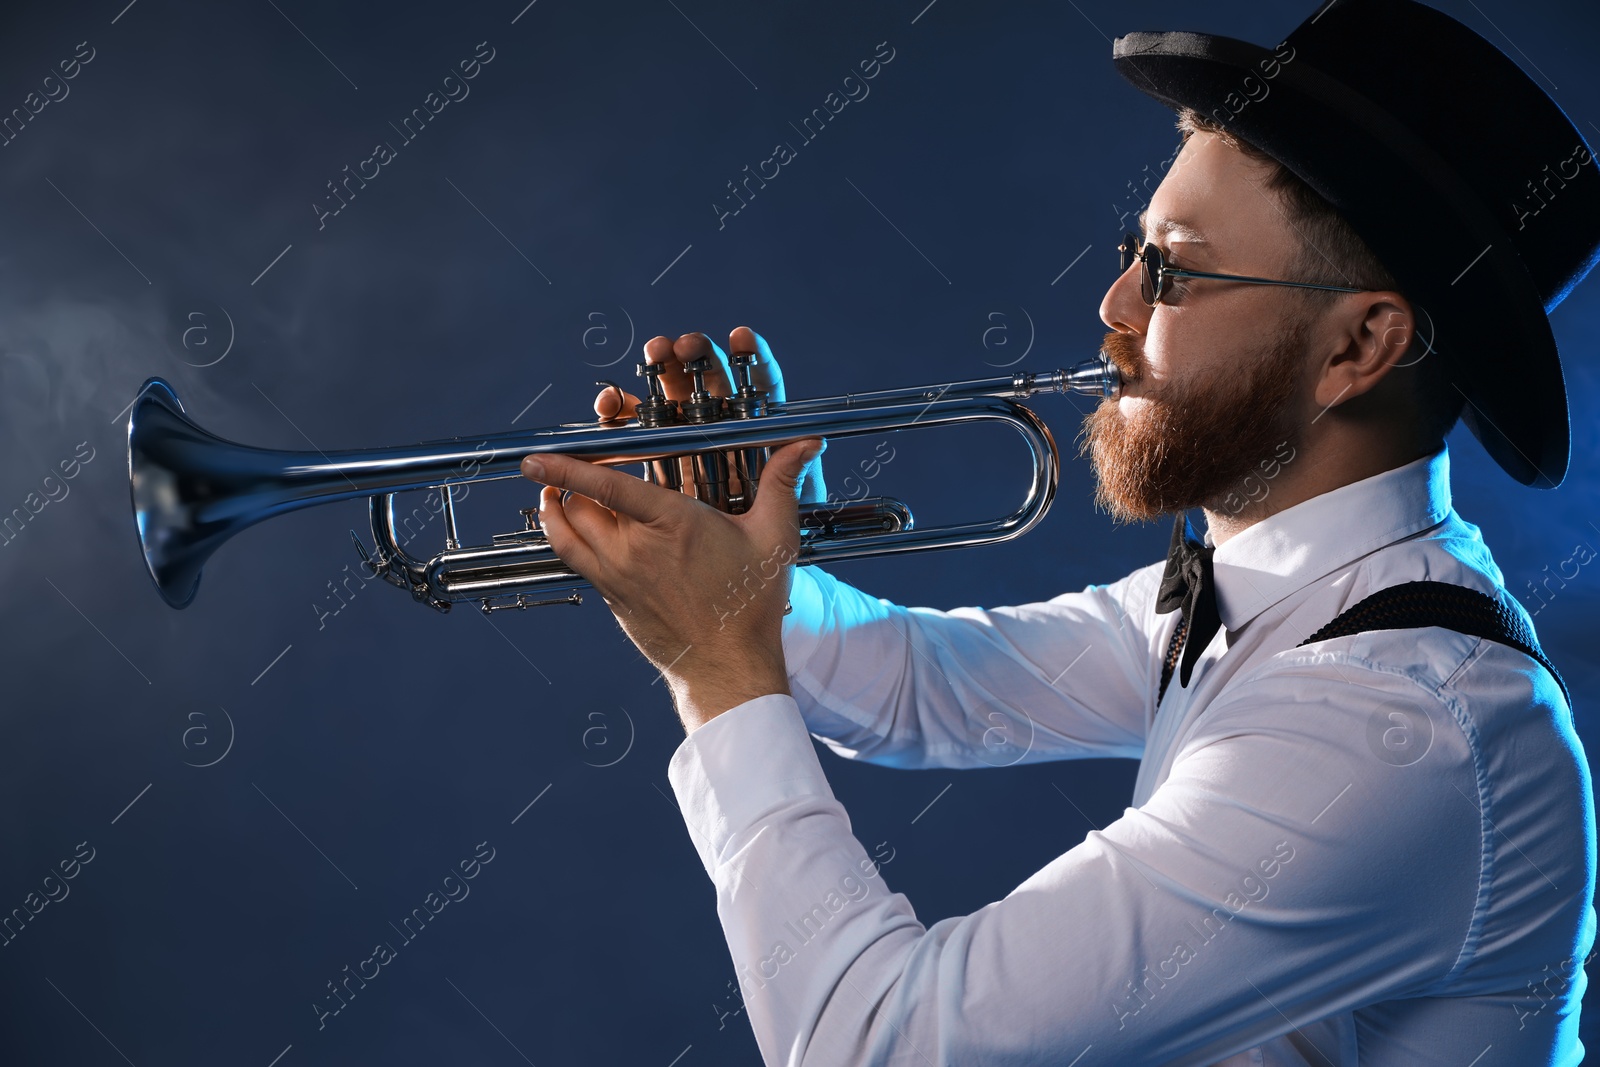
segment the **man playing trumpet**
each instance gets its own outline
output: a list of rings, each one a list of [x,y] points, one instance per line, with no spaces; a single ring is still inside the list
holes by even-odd
[[[786,567],[730,617],[719,617],[729,575],[798,553],[797,502],[825,499],[815,438],[774,450],[751,510],[738,516],[613,470],[553,454],[526,458],[551,547],[600,591],[630,638],[662,672],[687,734],[668,772],[706,870],[762,1055],[772,1064],[1578,1064],[1579,971],[1594,941],[1594,817],[1589,774],[1565,690],[1477,530],[1451,508],[1447,433],[1459,419],[1518,483],[1550,489],[1563,480],[1570,451],[1564,385],[1546,315],[1592,266],[1600,245],[1600,181],[1579,132],[1511,60],[1459,23],[1410,0],[1333,0],[1274,49],[1196,33],[1130,33],[1113,46],[1118,72],[1178,113],[1184,142],[1099,308],[1124,389],[1086,418],[1083,441],[1102,505],[1121,520],[1176,517],[1170,556],[1117,580],[1019,607],[937,610],[890,605],[813,568]],[[1120,756],[1142,761],[1126,813],[978,912],[925,926],[878,874],[821,771],[811,737],[841,755],[901,768],[987,766],[972,716],[998,706],[1032,729],[1025,761]],[[701,333],[646,344],[669,398],[687,397],[686,362],[711,357],[726,396],[728,356]],[[756,380],[781,402],[784,379],[765,339],[741,326],[727,350],[757,355]],[[596,401],[602,418],[629,413],[637,400],[608,391]],[[1552,182],[1538,168],[1545,160],[1575,161]],[[1270,493],[1241,491],[1270,469]]]

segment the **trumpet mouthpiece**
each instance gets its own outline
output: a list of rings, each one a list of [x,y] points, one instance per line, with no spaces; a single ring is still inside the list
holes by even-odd
[[[1061,384],[1062,392],[1073,392],[1097,396],[1103,399],[1115,399],[1121,394],[1122,376],[1118,366],[1102,355],[1097,355],[1075,365],[1063,375]]]

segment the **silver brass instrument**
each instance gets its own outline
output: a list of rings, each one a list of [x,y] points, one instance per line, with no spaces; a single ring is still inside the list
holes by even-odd
[[[686,401],[667,400],[659,382],[661,364],[638,367],[650,388],[633,417],[384,448],[325,453],[256,449],[219,438],[189,420],[173,388],[161,378],[147,379],[130,411],[128,441],[132,503],[144,561],[165,603],[183,609],[194,599],[205,560],[229,537],[273,515],[367,495],[375,549],[371,556],[351,532],[366,568],[442,612],[458,601],[478,600],[483,611],[577,602],[587,582],[560,561],[539,528],[536,509],[523,509],[525,529],[495,536],[490,545],[462,547],[457,536],[452,487],[467,482],[521,477],[520,461],[532,453],[563,453],[609,466],[643,462],[650,479],[681,490],[679,457],[689,456],[698,499],[735,514],[749,506],[771,448],[807,436],[836,438],[989,420],[1015,428],[1030,448],[1034,469],[1024,502],[1009,516],[919,529],[906,505],[888,496],[801,505],[800,563],[994,543],[1020,536],[1041,520],[1055,495],[1060,457],[1048,427],[1018,400],[1040,393],[1081,393],[1109,399],[1120,394],[1121,378],[1116,366],[1100,355],[1065,369],[775,404],[751,384],[754,355],[732,357],[736,391],[729,397],[714,396],[704,386],[710,358],[690,364],[695,389]],[[395,494],[420,489],[440,490],[446,548],[426,560],[407,552],[396,525]],[[743,492],[729,495],[729,452]]]

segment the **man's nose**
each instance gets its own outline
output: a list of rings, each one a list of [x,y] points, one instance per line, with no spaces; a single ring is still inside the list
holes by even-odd
[[[1136,261],[1115,280],[1106,292],[1099,309],[1100,318],[1109,327],[1124,332],[1142,333],[1146,331],[1153,308],[1145,304],[1140,294],[1140,284],[1138,275],[1141,265]]]

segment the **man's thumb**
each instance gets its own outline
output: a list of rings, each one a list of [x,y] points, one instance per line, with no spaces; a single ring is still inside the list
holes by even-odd
[[[826,446],[822,438],[810,438],[790,443],[773,452],[762,470],[754,510],[776,507],[791,510],[795,507],[798,495],[797,486],[806,466]]]

